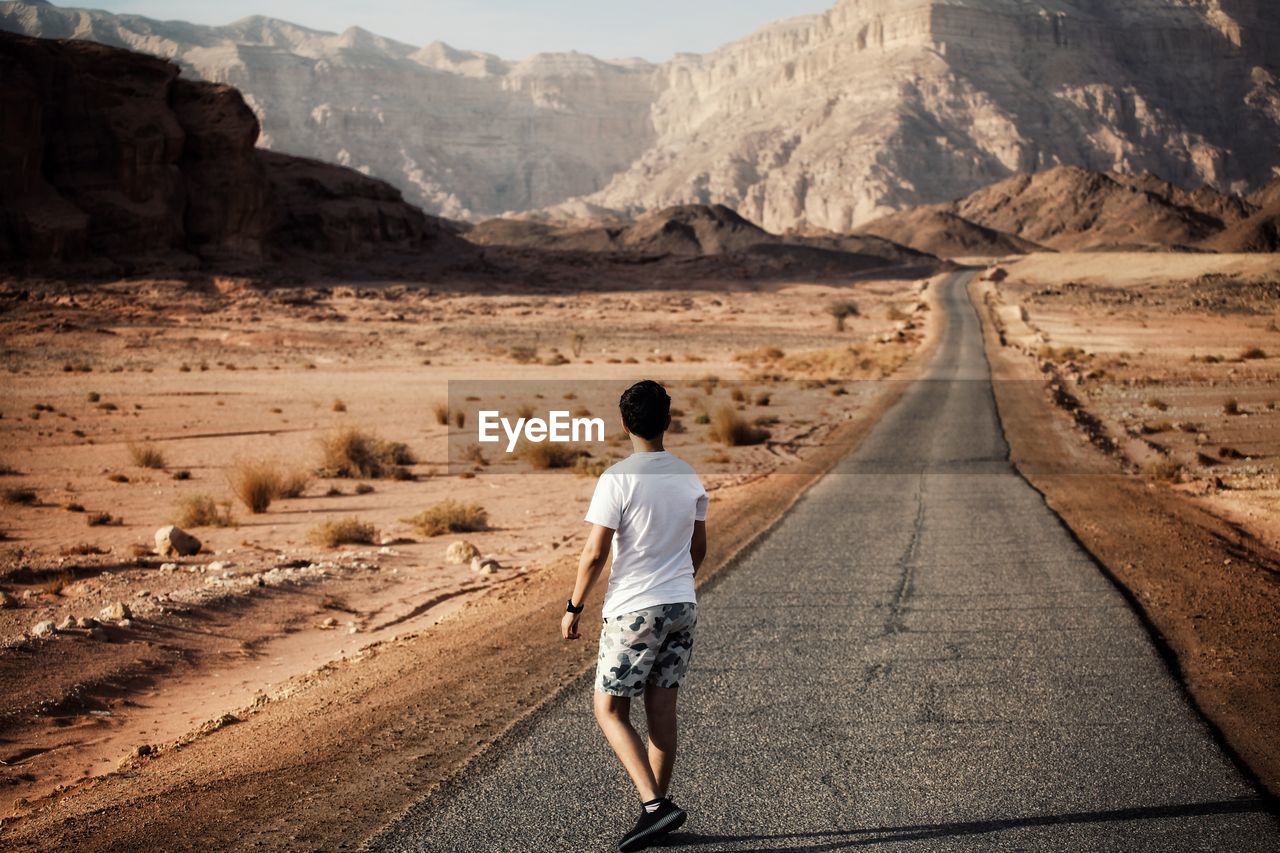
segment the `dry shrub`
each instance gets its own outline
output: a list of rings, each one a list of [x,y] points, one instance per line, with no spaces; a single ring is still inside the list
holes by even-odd
[[[437,424],[447,426],[449,422],[449,407],[446,401],[438,400],[433,402],[431,408],[432,414]]]
[[[259,460],[251,460],[238,462],[228,476],[230,486],[235,495],[251,513],[258,514],[266,512],[272,501],[280,494],[283,478],[279,468],[275,463]]]
[[[60,556],[85,556],[102,555],[110,552],[106,549],[91,543],[79,543],[79,544],[64,546],[59,550]]]
[[[909,357],[909,348],[898,346],[865,347],[861,345],[847,345],[793,354],[779,361],[777,367],[794,376],[819,376],[845,379],[882,378],[897,369]]]
[[[339,413],[345,413],[347,410],[347,405],[342,399],[335,399],[332,404],[332,411]]]
[[[123,524],[122,519],[115,518],[110,513],[104,512],[95,512],[87,515],[86,520],[87,525],[92,527],[116,525],[118,526]]]
[[[740,388],[736,387],[731,390],[730,395],[731,399],[735,402],[745,402],[747,398],[745,392]]]
[[[1176,482],[1180,480],[1182,473],[1182,466],[1170,460],[1163,460],[1150,463],[1145,467],[1144,472],[1149,479],[1166,482]]]
[[[404,466],[413,464],[417,461],[405,443],[387,441],[374,434],[355,428],[345,428],[321,438],[321,461],[317,471],[318,476],[357,479],[399,477]]]
[[[332,548],[345,544],[373,544],[376,536],[375,527],[354,517],[325,522],[314,527],[308,532],[308,541],[320,547]]]
[[[0,476],[12,476],[19,475],[20,471],[9,465],[4,463],[0,463]]]
[[[1240,355],[1240,360],[1251,360],[1266,359],[1267,355],[1264,350],[1257,346],[1254,346],[1243,349]]]
[[[1141,428],[1141,432],[1148,435],[1157,434],[1172,431],[1174,427],[1169,421],[1145,422]]]
[[[1241,414],[1241,410],[1239,401],[1233,398],[1224,402],[1222,408],[1223,413],[1230,416],[1233,416]]]
[[[855,302],[844,300],[830,302],[826,309],[827,313],[833,318],[836,332],[842,332],[845,328],[845,322],[847,318],[852,317],[859,316],[860,310]]]
[[[280,498],[296,498],[302,496],[311,483],[311,475],[306,470],[299,467],[281,473],[279,487],[275,497]]]
[[[769,438],[770,432],[744,420],[732,406],[724,405],[717,410],[711,420],[711,438],[728,446],[744,446],[760,444]]]
[[[456,428],[461,429],[465,427],[466,419],[466,412],[462,410],[459,410],[454,413],[453,417]]]
[[[365,483],[358,483],[355,488],[355,494],[362,495],[373,493],[375,489],[371,484]]]
[[[616,461],[613,457],[605,457],[594,460],[584,453],[577,460],[574,466],[574,472],[576,476],[597,478]]]
[[[153,444],[147,443],[143,444],[129,443],[128,450],[131,458],[136,466],[151,469],[163,469],[166,465],[166,461],[162,452]]]
[[[34,505],[37,501],[37,494],[33,489],[20,487],[7,489],[3,493],[3,503],[11,505],[24,505],[29,506]]]
[[[472,443],[463,448],[460,454],[461,461],[467,462],[471,462],[477,465],[486,466],[490,463],[485,456],[482,447],[477,443]]]
[[[770,405],[771,399],[771,395],[765,391],[757,395],[754,402],[758,406],[766,407]]]
[[[528,464],[531,468],[541,470],[570,468],[584,455],[584,451],[572,445],[549,441],[537,442],[522,441],[513,454]]]
[[[520,363],[529,363],[538,359],[536,347],[518,345],[510,348],[509,354],[512,359]]]
[[[124,484],[129,482],[129,479],[126,475],[117,473],[109,474],[107,479],[111,482],[116,483]]]
[[[1167,402],[1160,398],[1156,397],[1153,397],[1146,400],[1146,406],[1163,412],[1168,410],[1169,406]]]
[[[553,352],[543,359],[543,364],[547,366],[558,366],[570,363],[570,360],[562,354],[558,352]]]
[[[211,496],[204,494],[194,494],[181,497],[176,505],[173,523],[182,528],[211,527],[228,527],[233,525],[229,501],[219,504]]]
[[[414,516],[401,519],[402,522],[413,526],[424,538],[451,532],[456,533],[482,531],[488,528],[487,512],[478,504],[467,504],[450,499],[431,506]]]
[[[739,352],[734,357],[735,361],[747,363],[753,366],[762,363],[777,361],[785,356],[785,351],[775,346],[763,346],[754,350]]]

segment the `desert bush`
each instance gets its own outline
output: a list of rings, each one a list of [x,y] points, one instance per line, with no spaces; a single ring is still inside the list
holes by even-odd
[[[176,505],[172,522],[176,525],[183,528],[208,527],[228,527],[234,523],[231,515],[229,501],[220,504],[207,494],[192,494],[180,498]]]
[[[87,515],[86,520],[88,526],[95,527],[100,526],[119,525],[123,524],[123,521],[114,517],[109,513],[105,512],[95,512]]]
[[[108,401],[97,404],[97,409],[104,411],[117,411],[119,407],[117,404]]]
[[[1174,430],[1172,425],[1169,421],[1145,422],[1140,429],[1143,434],[1157,434]]]
[[[72,501],[69,501],[63,504],[63,509],[66,511],[76,513],[81,513],[85,512],[85,507],[80,503]]]
[[[431,410],[434,418],[437,424],[447,426],[449,422],[449,407],[446,401],[438,400],[432,403]]]
[[[695,423],[701,425],[705,425],[710,423],[711,421],[710,415],[704,412],[699,414],[695,417]]]
[[[396,477],[403,466],[414,464],[416,460],[406,444],[384,440],[375,434],[354,428],[346,428],[320,438],[321,459],[317,472],[321,477],[357,478],[377,478]]]
[[[1230,416],[1233,416],[1241,414],[1241,409],[1238,400],[1232,398],[1224,402],[1222,408],[1223,413]]]
[[[311,474],[303,468],[297,467],[280,473],[278,490],[275,496],[277,498],[296,498],[302,496],[311,483]]]
[[[371,524],[361,521],[353,516],[347,518],[325,522],[314,527],[308,532],[308,541],[320,547],[332,548],[345,544],[373,544],[376,536],[376,528]]]
[[[1163,412],[1168,410],[1169,406],[1165,400],[1157,397],[1151,397],[1146,400],[1146,406]]]
[[[668,431],[671,434],[682,434],[686,432],[686,429],[681,419],[672,417]]]
[[[775,346],[763,346],[753,350],[740,352],[734,355],[734,361],[744,362],[753,365],[765,362],[765,363],[779,360],[785,356],[785,352],[781,349]]]
[[[573,466],[584,453],[581,449],[571,445],[547,441],[537,443],[524,441],[517,448],[514,455],[528,464],[531,468],[541,470],[567,468]]]
[[[358,483],[355,488],[355,494],[362,495],[373,493],[375,489],[371,484],[365,483]]]
[[[1262,348],[1255,346],[1243,349],[1240,355],[1240,360],[1254,360],[1268,358],[1266,353]]]
[[[594,478],[599,476],[617,460],[611,457],[605,457],[594,459],[583,453],[576,461],[574,465],[574,472],[577,476]]]
[[[537,360],[538,357],[536,348],[530,346],[518,345],[510,348],[509,354],[512,359],[520,363],[529,363]]]
[[[1170,460],[1161,460],[1148,464],[1144,469],[1144,473],[1149,479],[1166,482],[1176,482],[1181,478],[1182,466]]]
[[[101,397],[100,393],[96,392],[89,392],[87,395],[87,401],[91,403],[96,403],[100,401]]]
[[[826,310],[829,315],[833,318],[835,330],[838,332],[844,331],[847,318],[861,315],[859,309],[855,302],[844,300],[838,300],[828,304]]]
[[[246,460],[237,463],[228,475],[229,483],[233,493],[251,513],[258,514],[266,512],[272,502],[280,493],[283,481],[281,472],[277,465],[271,462],[262,460]]]
[[[547,366],[558,366],[570,363],[570,360],[562,354],[558,352],[553,352],[543,359],[543,364]]]
[[[342,399],[335,399],[332,404],[332,411],[339,413],[345,413],[347,410],[347,405]]]
[[[482,447],[477,443],[471,443],[461,450],[460,455],[461,461],[473,463],[479,465],[486,466],[490,463],[485,456]]]
[[[735,402],[743,402],[747,399],[745,393],[741,388],[735,387],[730,391],[730,398]]]
[[[142,444],[130,443],[127,448],[133,462],[136,466],[151,469],[163,469],[166,465],[166,460],[162,452],[154,444],[146,443]]]
[[[3,503],[10,505],[34,505],[38,500],[36,492],[32,489],[23,487],[6,489],[3,493]]]
[[[0,476],[13,476],[21,474],[19,470],[5,463],[0,463]]]
[[[771,399],[771,395],[765,391],[757,395],[754,402],[758,406],[766,407],[770,405]]]
[[[414,516],[401,519],[401,521],[412,526],[423,536],[429,537],[451,532],[472,532],[485,530],[488,526],[487,512],[479,504],[467,504],[450,499],[431,506]]]
[[[743,446],[761,444],[771,436],[768,431],[748,422],[731,406],[725,405],[717,410],[711,420],[711,438],[728,446]]]
[[[171,478],[177,481],[183,481],[190,480],[192,476],[190,470],[183,469],[173,473]]]
[[[466,412],[463,410],[459,410],[454,413],[453,417],[456,428],[461,429],[465,427],[466,419]]]
[[[79,543],[77,544],[64,546],[59,549],[60,556],[91,556],[107,554],[109,550],[91,543]]]
[[[109,474],[107,478],[110,482],[124,484],[129,482],[129,478],[125,475],[117,473]]]

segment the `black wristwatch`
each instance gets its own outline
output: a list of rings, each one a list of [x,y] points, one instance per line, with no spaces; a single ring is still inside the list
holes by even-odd
[[[578,614],[583,613],[584,605],[574,606],[571,599],[568,599],[566,605],[566,613]]]

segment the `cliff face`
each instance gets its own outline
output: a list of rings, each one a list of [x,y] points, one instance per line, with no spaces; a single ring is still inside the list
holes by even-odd
[[[356,29],[332,35],[257,16],[217,28],[53,7],[37,0],[0,1],[0,28],[53,37],[91,39],[169,57],[196,76],[238,87],[263,125],[262,146],[350,166],[392,182],[423,209],[462,219],[560,205],[559,213],[651,210],[678,204],[725,204],[772,231],[812,226],[844,231],[894,210],[957,198],[992,182],[1065,164],[1118,173],[1155,173],[1188,188],[1206,183],[1238,194],[1255,190],[1280,170],[1280,4],[1262,0],[843,0],[826,13],[779,22],[707,55],[682,55],[658,67],[638,61],[605,62],[580,54],[545,54],[517,63],[436,43],[419,49]]]
[[[437,222],[403,201],[397,189],[344,168],[256,149],[259,125],[234,87],[181,79],[177,66],[160,59],[84,41],[66,42],[0,35],[0,187],[0,259],[37,263],[78,259],[194,256],[207,260],[256,260],[287,252],[357,253],[390,248],[465,248]]]
[[[581,54],[541,54],[517,63],[436,43],[419,49],[354,28],[340,34],[322,33],[269,18],[252,17],[218,28],[53,6],[42,2],[0,2],[0,29],[48,38],[92,40],[173,59],[190,76],[239,88],[262,124],[261,145],[274,150],[345,165],[399,186],[408,200],[430,211],[458,219],[540,207],[596,191],[639,156],[653,139],[648,113],[652,99],[651,66],[641,61],[604,62]]]
[[[1141,0],[1121,4],[1096,0],[844,0],[828,13],[775,24],[709,55],[681,57],[662,68],[654,118],[658,141],[635,165],[588,201],[619,210],[704,200],[725,203],[772,230],[812,224],[842,231],[894,209],[955,198],[994,180],[1064,164],[1128,173],[1155,172],[1189,187],[1203,183],[1242,193],[1266,181],[1280,164],[1280,6],[1260,0]]]

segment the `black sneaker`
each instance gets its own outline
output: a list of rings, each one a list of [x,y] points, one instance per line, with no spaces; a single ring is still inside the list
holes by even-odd
[[[643,809],[635,827],[619,841],[617,849],[621,851],[634,851],[643,849],[662,836],[675,830],[682,826],[687,818],[687,813],[670,800],[664,798],[655,811],[649,812]]]

